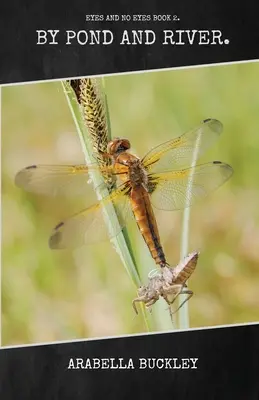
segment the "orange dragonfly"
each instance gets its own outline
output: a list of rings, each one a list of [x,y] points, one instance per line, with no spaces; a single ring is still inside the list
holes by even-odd
[[[67,190],[71,190],[71,184],[79,185],[86,180],[89,172],[99,169],[103,173],[115,176],[117,184],[114,190],[100,201],[59,223],[54,229],[49,240],[49,246],[53,249],[61,249],[81,246],[116,236],[129,220],[130,216],[135,218],[139,229],[155,262],[162,267],[168,265],[165,256],[161,243],[157,224],[152,206],[158,209],[167,210],[179,210],[190,206],[216,189],[229,179],[233,172],[232,167],[219,161],[215,161],[193,166],[193,158],[198,159],[214,142],[219,136],[223,128],[222,123],[214,119],[206,119],[196,128],[187,132],[179,137],[159,145],[151,150],[141,159],[129,152],[130,146],[129,140],[117,138],[108,143],[106,156],[112,160],[111,165],[103,167],[98,165],[33,165],[25,168],[18,172],[15,179],[16,185],[28,191],[49,195],[63,194]],[[112,202],[120,217],[119,221],[113,229],[108,230],[103,213],[104,208]]]

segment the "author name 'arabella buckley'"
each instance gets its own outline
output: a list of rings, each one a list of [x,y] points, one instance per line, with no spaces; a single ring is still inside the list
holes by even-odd
[[[136,359],[128,358],[127,359],[123,358],[70,358],[66,369],[136,369],[196,369],[198,368],[197,364],[198,358],[140,358]]]

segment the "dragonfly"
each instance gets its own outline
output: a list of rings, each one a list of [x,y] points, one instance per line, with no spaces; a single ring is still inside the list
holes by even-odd
[[[231,177],[233,170],[231,166],[218,160],[197,165],[193,160],[198,160],[204,153],[219,137],[223,129],[222,123],[215,119],[206,119],[195,128],[190,130],[178,137],[161,144],[152,149],[141,159],[130,152],[130,141],[125,138],[116,138],[110,141],[107,146],[107,151],[104,155],[111,160],[110,165],[102,166],[98,163],[90,165],[31,165],[18,172],[15,178],[16,185],[30,192],[46,195],[60,195],[73,190],[87,180],[92,172],[97,171],[115,177],[116,184],[113,190],[99,201],[62,221],[54,228],[49,239],[49,245],[51,249],[61,249],[72,248],[113,238],[119,233],[133,217],[141,233],[156,264],[162,268],[168,265],[161,242],[156,218],[154,212],[154,208],[167,211],[180,210],[189,207],[205,197],[219,187]],[[107,220],[104,210],[113,205],[119,217],[112,228],[107,229]]]

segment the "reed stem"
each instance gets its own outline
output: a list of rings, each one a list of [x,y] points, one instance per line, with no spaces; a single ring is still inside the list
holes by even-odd
[[[182,260],[188,255],[189,239],[190,218],[190,214],[191,210],[190,207],[186,207],[183,212],[182,229],[181,241],[180,258]],[[188,302],[186,302],[179,311],[178,316],[178,329],[189,329],[189,319]],[[201,135],[198,135],[196,142],[194,147],[192,160],[191,167],[195,167],[197,161],[200,141]],[[190,174],[187,187],[186,196],[186,202],[187,204],[189,199],[191,195],[193,176],[193,174]],[[186,296],[185,294],[181,296]]]

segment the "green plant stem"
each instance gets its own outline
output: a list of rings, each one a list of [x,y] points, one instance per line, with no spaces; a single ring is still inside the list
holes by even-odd
[[[182,261],[188,254],[189,238],[190,216],[190,207],[186,207],[183,212],[182,231],[181,241],[180,258]],[[186,302],[179,311],[178,316],[178,329],[189,329],[189,319],[188,302]],[[200,139],[200,135],[198,135],[196,143],[194,148],[191,166],[192,167],[196,166],[198,154]],[[192,182],[193,178],[193,174],[191,174],[188,182],[186,199],[188,200],[189,196],[191,196]],[[185,294],[181,296],[186,296]]]
[[[62,86],[74,121],[81,145],[86,164],[91,164],[96,162],[96,161],[93,155],[94,153],[92,144],[92,140],[85,125],[80,107],[72,91],[67,82],[62,82]],[[136,287],[138,287],[142,284],[138,273],[138,269],[131,247],[127,245],[127,242],[122,230],[118,235],[113,238],[112,241],[115,249],[119,255],[131,279]],[[111,231],[117,228],[119,223],[116,212],[112,204],[108,204],[103,207],[104,217],[107,224],[107,228]],[[109,193],[106,187],[105,187],[103,178],[100,172],[96,171],[91,174],[91,179],[97,194],[99,200],[108,195]],[[150,323],[145,313],[143,313],[145,324],[147,329],[150,330]]]

